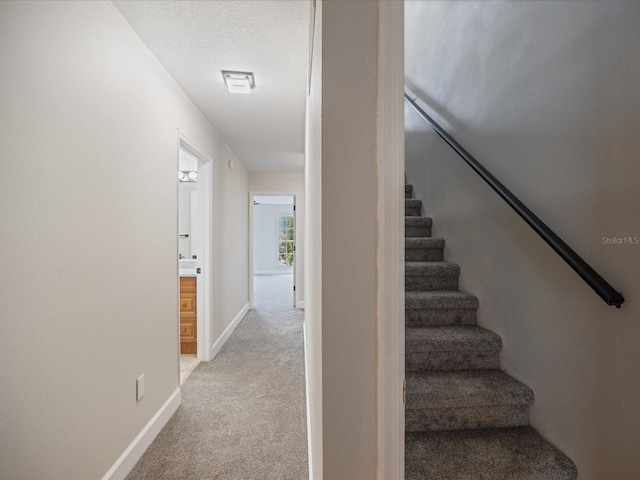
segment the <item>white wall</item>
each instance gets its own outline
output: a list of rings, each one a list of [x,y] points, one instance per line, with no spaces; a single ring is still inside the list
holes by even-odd
[[[305,326],[308,378],[322,377],[321,390],[310,393],[321,394],[322,405],[310,403],[312,479],[372,479],[376,477],[377,443],[376,421],[377,405],[376,354],[377,291],[376,220],[377,210],[376,139],[378,2],[331,1],[318,3],[316,8],[322,11],[317,20],[310,96],[308,100],[307,131],[306,186],[308,206],[307,305]],[[318,441],[322,441],[322,459],[319,454]],[[318,335],[321,335],[321,352],[318,351]]]
[[[247,172],[237,160],[232,171],[225,166],[233,154],[109,2],[1,2],[0,7],[0,159],[0,215],[2,230],[0,309],[0,478],[95,479],[103,476],[162,405],[178,389],[177,159],[178,127],[214,158],[214,264],[224,279],[214,279],[214,338],[219,334],[247,302],[248,201]],[[140,402],[135,401],[135,379],[144,372],[146,376],[146,394]]]
[[[214,151],[213,192],[213,216],[212,220],[213,240],[212,269],[213,290],[212,305],[212,346],[243,308],[248,307],[249,295],[249,231],[248,172],[240,161],[235,161],[232,169],[228,169],[228,160],[234,158],[225,145],[224,150],[219,147]]]
[[[292,172],[288,173],[277,173],[249,172],[249,190],[253,192],[269,192],[273,193],[282,192],[296,195],[296,251],[297,255],[295,267],[296,271],[296,291],[299,306],[305,306],[305,245],[306,213],[305,174]]]
[[[179,162],[178,169],[184,171],[198,171],[198,159],[184,149],[181,148],[179,152]]]
[[[278,249],[279,243],[278,218],[284,215],[289,216],[293,216],[293,204],[289,205],[277,204],[261,204],[253,206],[253,262],[255,274],[291,274],[294,267],[281,265],[279,261]]]
[[[534,389],[536,400],[531,411],[532,425],[576,462],[581,480],[640,479],[637,446],[640,442],[640,358],[638,354],[640,319],[640,245],[603,245],[602,237],[640,236],[640,167],[637,158],[640,147],[640,91],[636,86],[640,73],[640,4],[633,2],[448,2],[418,2],[406,2],[406,81],[411,90],[422,99],[447,130],[628,299],[620,310],[606,305],[474,172],[427,130],[413,112],[407,111],[407,178],[425,202],[425,212],[434,218],[434,234],[446,238],[445,257],[461,264],[461,288],[479,295],[479,322],[503,337],[502,367]]]

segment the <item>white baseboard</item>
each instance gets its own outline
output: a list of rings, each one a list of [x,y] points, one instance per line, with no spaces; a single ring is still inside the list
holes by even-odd
[[[302,301],[298,301],[297,304],[297,308],[300,309],[304,309],[305,307],[305,303],[303,299]]]
[[[178,387],[150,420],[105,475],[102,480],[124,480],[162,429],[173,415],[181,403],[181,392]]]
[[[244,307],[240,311],[218,339],[214,343],[211,348],[211,354],[210,358],[213,360],[219,352],[230,336],[247,313],[249,309],[249,303],[246,303]]]

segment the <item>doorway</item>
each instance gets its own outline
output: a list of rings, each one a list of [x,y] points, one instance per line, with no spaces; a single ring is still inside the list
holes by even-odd
[[[296,276],[296,194],[289,192],[250,192],[250,199],[250,307],[254,308],[254,300],[257,289],[270,290],[274,296],[288,292],[292,308],[297,307]]]
[[[178,152],[178,170],[177,174],[178,186],[178,245],[179,311],[178,325],[179,337],[179,358],[180,384],[184,381],[200,361],[207,361],[211,359],[210,339],[211,333],[211,234],[212,164],[211,157],[179,131]]]

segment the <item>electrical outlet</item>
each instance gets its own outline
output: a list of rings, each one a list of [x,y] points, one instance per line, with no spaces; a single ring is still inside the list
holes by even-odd
[[[145,392],[145,376],[143,373],[141,376],[137,378],[136,385],[136,399],[137,401],[141,400]]]

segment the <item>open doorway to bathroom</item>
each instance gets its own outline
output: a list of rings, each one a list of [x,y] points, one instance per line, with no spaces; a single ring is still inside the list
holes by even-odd
[[[210,360],[210,353],[206,347],[210,342],[210,286],[211,192],[211,160],[196,146],[180,133],[178,163],[178,261],[179,283],[179,343],[180,385],[202,360]]]
[[[197,242],[197,215],[198,159],[182,147],[179,151],[178,191],[179,207],[178,223],[179,297],[180,373],[180,385],[186,379],[199,363],[197,355],[197,339],[198,335],[197,320],[198,311],[197,306],[197,259],[198,255]]]
[[[268,297],[273,300],[278,299],[283,303],[288,303],[293,309],[296,305],[296,218],[295,195],[283,194],[265,194],[251,193],[251,205],[251,300],[252,306],[256,298]]]

